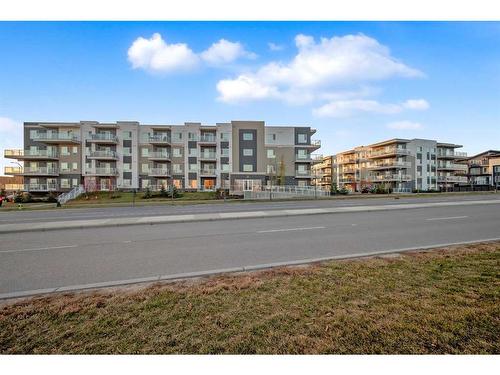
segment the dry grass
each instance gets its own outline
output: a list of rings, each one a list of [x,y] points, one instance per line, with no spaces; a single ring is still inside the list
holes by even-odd
[[[169,284],[49,296],[7,303],[0,307],[0,352],[7,353],[500,353],[500,242],[456,247],[431,251],[406,253],[401,256],[330,262],[306,267],[295,267]]]

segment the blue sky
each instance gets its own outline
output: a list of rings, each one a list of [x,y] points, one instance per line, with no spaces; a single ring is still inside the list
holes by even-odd
[[[23,121],[135,120],[145,123],[173,124],[194,121],[210,124],[238,119],[264,120],[271,125],[309,125],[318,129],[316,137],[322,140],[321,153],[328,154],[392,137],[429,138],[462,144],[469,153],[500,147],[500,22],[167,22],[0,22],[0,43],[3,51],[0,61],[0,148],[22,147],[21,126]],[[0,164],[10,163],[0,159]]]

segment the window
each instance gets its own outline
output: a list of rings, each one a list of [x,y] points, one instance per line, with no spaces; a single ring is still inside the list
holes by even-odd
[[[304,144],[307,143],[308,139],[307,141],[307,134],[298,134],[298,143]]]
[[[181,142],[182,140],[182,132],[175,132],[173,133],[172,134],[172,138],[174,142]]]
[[[307,181],[303,180],[299,180],[298,182],[298,186],[301,187],[306,187],[307,185]]]
[[[91,169],[92,167],[92,163],[91,162],[87,162],[86,165],[86,169]]]
[[[266,143],[274,143],[276,140],[276,134],[272,133],[273,134],[267,134],[266,137]]]
[[[272,149],[268,149],[270,150],[267,150],[267,158],[268,158],[272,159],[276,157],[275,152],[276,151]]]
[[[195,172],[199,169],[198,168],[197,164],[189,164],[189,171],[194,172]]]
[[[229,141],[229,139],[230,133],[221,133],[221,138],[220,136],[221,141]]]
[[[300,159],[308,159],[309,157],[309,155],[307,151],[308,150],[300,149],[297,152],[297,158]]]
[[[123,179],[123,186],[126,187],[130,187],[131,185],[131,179]]]
[[[38,132],[37,130],[33,129],[31,129],[29,133],[30,135],[30,139],[32,140],[37,138]]]
[[[189,182],[189,187],[192,189],[197,189],[198,183],[196,179],[190,179]]]
[[[307,170],[306,165],[302,164],[298,164],[297,169],[300,172],[306,172]]]
[[[70,155],[70,154],[69,150],[67,146],[61,146],[61,155],[66,156]]]
[[[131,171],[131,164],[129,163],[123,163],[123,170],[127,172],[130,171]]]
[[[173,164],[173,172],[176,173],[182,173],[182,169],[181,164]]]
[[[182,157],[182,149],[178,148],[173,148],[173,156],[176,157]]]
[[[226,163],[227,164],[221,164],[221,168],[222,172],[230,172],[230,165]]]
[[[267,172],[268,174],[273,173],[275,173],[275,170],[274,165],[267,165]]]
[[[73,162],[72,165],[72,170],[74,171],[78,170],[78,166],[77,162]]]
[[[68,165],[68,163],[66,162],[61,162],[60,167],[61,167],[61,171],[67,171],[69,170]]]
[[[142,163],[141,169],[142,173],[149,173],[149,164],[145,163],[143,165]]]
[[[69,179],[65,178],[64,178],[62,179],[61,180],[61,188],[70,188],[70,186]]]
[[[148,157],[149,155],[149,149],[147,148],[141,148],[141,156],[144,157]]]
[[[182,187],[182,180],[180,179],[175,179],[173,180],[173,184],[177,189],[181,189]]]
[[[123,134],[123,139],[129,140],[132,139],[132,131],[124,131]]]
[[[126,156],[131,156],[131,148],[129,147],[124,147],[123,150],[123,155]]]
[[[243,140],[246,141],[253,141],[253,133],[248,132],[244,132],[243,135]]]
[[[229,155],[229,148],[222,148],[221,151],[221,156],[226,157],[230,156]]]
[[[78,148],[77,146],[73,146],[72,149],[72,151],[73,155],[77,155],[78,153]]]
[[[150,181],[148,180],[142,180],[141,182],[143,190],[144,189],[150,186]]]
[[[253,149],[243,149],[243,156],[253,156]]]
[[[197,157],[198,153],[196,148],[190,148],[188,151],[188,155],[191,157]]]
[[[243,167],[243,171],[246,172],[253,172],[253,165],[251,164],[244,164]]]
[[[196,134],[194,133],[189,132],[188,135],[188,140],[189,140],[193,141],[197,139]]]
[[[78,178],[73,178],[72,181],[72,187],[77,187],[79,185],[79,181]]]

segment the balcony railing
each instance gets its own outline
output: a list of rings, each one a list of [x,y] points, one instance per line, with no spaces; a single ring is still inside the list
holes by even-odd
[[[153,159],[170,159],[170,153],[166,151],[154,151],[149,154],[148,158]]]
[[[107,159],[111,158],[112,159],[116,159],[118,158],[118,154],[114,151],[108,150],[95,150],[97,151],[92,151],[87,155],[91,158],[100,158]]]
[[[296,170],[295,172],[295,176],[298,177],[312,177],[312,173],[311,170]]]
[[[455,152],[439,152],[438,150],[437,157],[440,158],[463,158],[467,157],[467,153],[465,152],[453,151]]]
[[[151,168],[148,174],[151,176],[170,176],[170,170],[167,168]]]
[[[51,141],[62,142],[79,142],[79,137],[76,135],[65,133],[36,133],[32,138],[33,140],[43,142]]]
[[[23,159],[30,158],[45,158],[54,159],[58,158],[58,154],[56,150],[33,150],[27,149],[29,150],[15,149],[5,149],[4,152],[4,157],[7,158]]]
[[[370,170],[378,169],[382,169],[401,168],[410,168],[411,166],[411,162],[393,160],[393,161],[386,162],[380,163],[373,163],[366,168]]]
[[[314,159],[312,159],[310,154],[296,154],[295,157],[295,161],[304,162],[310,162]]]
[[[371,151],[368,155],[369,158],[381,157],[391,155],[408,155],[409,153],[408,149],[404,149],[397,147],[390,147],[382,149],[376,150]]]
[[[199,138],[199,142],[206,143],[215,143],[216,141],[216,136],[214,135],[201,135]]]
[[[441,183],[467,183],[468,181],[467,177],[463,176],[438,176],[438,182]]]
[[[57,167],[27,167],[23,168],[16,168],[16,172],[13,174],[32,175],[51,175],[55,176],[59,175],[59,171]]]
[[[13,175],[22,174],[23,172],[23,168],[21,167],[15,167],[5,166],[4,169],[4,174],[7,175]]]
[[[216,169],[214,168],[203,168],[201,169],[200,170],[200,175],[215,175],[216,173]]]
[[[5,184],[4,186],[5,190],[10,191],[14,191],[23,190],[24,188],[24,184]]]
[[[24,184],[24,190],[30,192],[36,192],[55,191],[59,191],[59,185],[56,183],[50,183],[48,184]]]
[[[105,142],[114,142],[114,143],[118,142],[118,139],[116,135],[107,133],[96,133],[90,135],[90,140],[100,142],[98,141]]]
[[[396,174],[386,174],[384,175],[370,175],[367,177],[371,180],[376,181],[409,181],[412,179],[410,175]]]
[[[116,168],[100,167],[96,167],[98,168],[89,169],[85,171],[85,174],[88,175],[97,175],[114,176],[118,175],[118,171]]]
[[[151,135],[148,137],[146,137],[147,141],[150,143],[171,143],[171,138],[169,135],[159,134],[154,134],[156,135]]]
[[[217,157],[215,152],[201,152],[199,156],[200,159],[216,159],[216,157]]]
[[[321,140],[311,140],[311,146],[320,147],[321,147]]]
[[[463,171],[467,171],[467,165],[462,164],[448,163],[438,163],[437,168],[437,169],[452,170]]]

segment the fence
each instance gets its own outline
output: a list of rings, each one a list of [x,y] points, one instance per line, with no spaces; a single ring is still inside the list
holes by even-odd
[[[243,198],[246,199],[263,199],[263,200],[295,198],[300,197],[306,197],[310,198],[313,197],[317,198],[322,197],[329,196],[330,194],[329,190],[324,190],[319,187],[307,186],[302,187],[300,186],[275,186],[271,187],[267,186],[263,186],[261,189],[243,190]]]

